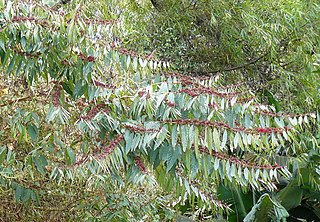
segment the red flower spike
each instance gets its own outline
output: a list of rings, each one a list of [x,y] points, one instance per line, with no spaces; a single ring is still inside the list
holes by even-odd
[[[116,135],[110,142],[108,146],[103,149],[101,153],[97,155],[96,156],[95,154],[96,158],[100,159],[105,157],[112,153],[112,152],[120,143],[124,138],[123,134],[118,134],[120,135]]]
[[[140,170],[142,172],[146,174],[150,174],[149,173],[146,168],[142,162],[141,158],[138,156],[136,156],[135,159],[135,163]]]
[[[143,91],[139,91],[138,94],[139,97],[141,97],[146,93]]]

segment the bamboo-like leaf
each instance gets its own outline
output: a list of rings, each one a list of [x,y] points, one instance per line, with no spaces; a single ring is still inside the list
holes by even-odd
[[[242,169],[241,165],[240,167],[239,165],[237,169],[238,178],[241,178],[243,174]]]
[[[230,167],[230,163],[228,159],[225,164],[226,174],[229,180],[231,181]]]
[[[278,127],[283,128],[284,126],[284,124],[283,119],[280,119],[276,117],[274,118],[276,125],[277,123]]]
[[[186,180],[184,180],[184,185],[186,190],[188,194],[189,196],[190,194],[190,186],[188,181]]]
[[[166,170],[167,172],[171,170],[172,167],[176,164],[178,159],[180,158],[181,154],[181,150],[180,146],[178,146],[174,148],[171,147],[168,154],[168,161],[167,170]]]
[[[260,118],[260,126],[262,127],[266,127],[265,121],[262,115],[261,114],[259,120]]]
[[[178,125],[174,125],[172,126],[171,139],[171,143],[173,148],[175,148],[177,143],[178,135]]]
[[[146,66],[148,62],[149,61],[142,59],[141,56],[139,59],[139,63],[142,68],[146,67]]]
[[[206,127],[205,130],[205,134],[206,138],[205,139],[207,143],[207,146],[211,155],[213,148],[213,133],[211,128]]]
[[[303,117],[301,116],[303,115],[299,116],[298,121],[299,125],[301,126],[303,122]]]
[[[256,169],[255,172],[255,180],[258,180],[260,175],[260,169]]]
[[[294,126],[296,126],[298,122],[296,117],[291,118],[290,116],[288,119],[290,123]]]
[[[233,142],[234,140],[234,148],[236,149],[238,146],[238,144],[240,136],[239,132],[236,132],[235,136]]]
[[[214,169],[217,170],[219,169],[219,162],[220,162],[218,158],[215,158],[214,165]]]
[[[309,124],[308,118],[306,114],[304,117],[304,122],[307,124]]]
[[[167,131],[164,126],[159,133],[157,135],[157,139],[154,146],[154,149],[158,148],[163,142],[166,138],[167,134]]]
[[[189,147],[187,148],[191,148],[191,147],[193,144],[196,145],[196,143],[200,143],[199,142],[199,129],[196,129],[199,127],[191,125],[188,130],[189,132],[188,131],[189,139],[189,143],[188,141]],[[194,134],[198,133],[198,135],[197,136]],[[196,141],[196,137],[197,139],[198,141]],[[200,144],[197,144],[198,145]]]
[[[249,175],[250,173],[247,167],[244,169],[244,176],[246,180],[249,180]]]
[[[220,107],[223,111],[225,108],[225,100],[223,97],[221,100]]]
[[[230,169],[230,175],[231,177],[235,177],[236,175],[236,167],[234,163],[232,163]]]
[[[180,125],[180,133],[182,145],[183,152],[186,152],[188,144],[188,134],[186,126],[182,125],[181,127]]]
[[[200,159],[199,144],[199,127],[194,127],[194,145],[196,157],[199,161]]]
[[[138,58],[136,57],[133,58],[133,64],[132,62],[134,70],[137,70],[138,64]]]
[[[220,148],[220,150],[225,149],[226,143],[227,143],[228,135],[227,130],[224,130],[223,137],[222,138],[222,142]],[[216,146],[215,149],[219,151],[219,148],[218,150]]]

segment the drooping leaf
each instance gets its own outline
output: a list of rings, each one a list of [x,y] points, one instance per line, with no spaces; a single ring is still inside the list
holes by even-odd
[[[254,222],[259,221],[259,222],[280,221],[285,221],[288,216],[289,218],[289,214],[287,211],[281,204],[276,201],[271,199],[271,197],[267,194],[263,194],[244,219],[243,221],[246,222]]]
[[[289,183],[286,187],[279,191],[276,196],[278,201],[280,202],[282,206],[283,206],[288,210],[292,209],[300,205],[302,199],[303,191],[297,184],[294,180],[293,181]]]

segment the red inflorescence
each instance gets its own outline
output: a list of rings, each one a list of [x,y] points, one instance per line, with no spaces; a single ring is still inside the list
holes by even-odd
[[[213,95],[220,97],[229,99],[233,98],[233,97],[241,94],[241,92],[233,92],[227,93],[219,92],[214,89],[208,87],[200,86],[202,87],[192,88],[182,89],[177,92],[184,93],[186,93],[191,96],[193,97],[198,96],[202,94],[206,94]]]
[[[266,134],[277,133],[281,133],[285,131],[290,130],[291,129],[287,127],[279,128],[257,128],[249,129],[242,126],[230,127],[227,123],[219,121],[197,120],[199,119],[175,119],[171,120],[167,120],[161,121],[168,124],[189,125],[208,127],[214,127],[226,129],[230,130],[234,132],[242,132],[250,134]]]
[[[151,60],[155,62],[160,62],[160,61],[153,59],[153,54],[142,55],[134,51],[124,48],[116,48],[116,51],[124,55],[128,55],[132,57],[141,58],[145,59],[146,60]],[[112,47],[111,45],[111,48],[115,48],[114,44]]]
[[[173,102],[169,101],[166,99],[164,101],[166,104],[167,105],[170,107],[174,107],[177,105]]]
[[[98,155],[96,157],[99,159],[103,158],[109,155],[120,143],[120,142],[124,139],[123,134],[118,134],[120,135],[116,135],[106,148]]]
[[[135,163],[140,170],[142,172],[146,174],[149,174],[148,170],[146,168],[142,162],[141,158],[138,156],[136,156],[135,159]]]
[[[145,92],[147,91],[139,91],[138,94],[139,97],[143,97],[146,93],[146,99],[150,99],[151,96],[149,91]]]
[[[105,104],[101,104],[97,105],[90,110],[87,115],[79,117],[81,118],[79,119],[86,120],[90,120],[94,118],[102,109],[103,108],[105,107]],[[105,109],[102,111],[107,112],[108,112],[108,109]]]
[[[255,130],[257,133],[264,134],[279,133],[283,133],[281,132],[285,131],[289,129],[286,127],[282,127],[284,128],[256,128]]]
[[[74,166],[78,166],[84,163],[88,160],[88,156],[84,156],[83,158],[77,160],[74,164]]]
[[[219,104],[214,102],[215,103],[211,103],[207,105],[209,106],[207,107],[215,109],[220,107]]]
[[[84,54],[81,52],[75,52],[76,54],[81,60],[89,62],[95,62],[96,60],[97,59],[93,56],[88,56]]]
[[[276,164],[275,162],[274,166],[268,165],[257,165],[253,162],[248,162],[243,160],[239,160],[238,158],[234,156],[230,156],[226,154],[220,152],[214,151],[216,150],[211,150],[211,155],[208,148],[200,145],[198,148],[201,153],[206,153],[204,154],[210,155],[219,159],[227,161],[227,160],[231,163],[233,163],[237,165],[238,166],[251,168],[262,169],[280,169],[284,167],[282,166],[278,166],[277,162]],[[193,147],[194,149],[194,146]]]
[[[70,64],[66,59],[62,59],[64,60],[61,60],[61,64],[62,64],[69,67],[70,65]]]
[[[36,24],[38,24],[42,26],[48,26],[48,22],[45,20],[38,19],[32,16],[28,17],[23,17],[13,16],[13,17],[12,21],[15,22],[27,22],[25,21],[34,22]]]
[[[147,129],[143,127],[132,126],[128,125],[124,125],[124,129],[125,128],[133,132],[138,133],[153,133],[158,132],[162,129]]]
[[[59,107],[61,106],[60,99],[61,95],[62,87],[60,83],[56,83],[53,89],[52,99],[53,101],[53,106],[55,107]]]
[[[100,24],[102,25],[115,24],[119,21],[117,20],[109,20],[93,19],[84,19],[84,23],[87,24]]]
[[[40,56],[42,53],[40,52],[29,52],[21,51],[21,50],[16,48],[12,48],[13,51],[17,54],[24,56],[28,58],[32,58]]]
[[[115,86],[111,84],[106,84],[102,82],[95,80],[92,81],[95,86],[108,89],[116,89],[116,86]]]
[[[283,117],[292,118],[297,117],[295,118],[302,116],[308,116],[312,117],[315,116],[315,113],[296,114],[284,113],[276,113],[271,111],[265,110],[259,110],[258,106],[254,112],[260,114],[268,116],[277,117]],[[264,104],[263,106],[265,106]]]

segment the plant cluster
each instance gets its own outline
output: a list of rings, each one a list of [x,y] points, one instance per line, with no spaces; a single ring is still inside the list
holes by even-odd
[[[269,218],[283,219],[289,216],[288,211],[295,208],[306,198],[310,207],[317,212],[314,202],[319,191],[319,113],[295,114],[277,112],[274,106],[261,104],[243,84],[221,86],[216,78],[189,76],[175,72],[172,65],[165,60],[158,59],[155,53],[145,53],[135,52],[121,45],[126,33],[136,30],[126,30],[128,21],[120,17],[116,2],[108,1],[109,7],[97,7],[97,2],[86,3],[75,1],[61,10],[39,3],[9,1],[6,5],[0,1],[2,29],[0,36],[1,81],[11,86],[7,95],[0,97],[1,106],[0,131],[0,194],[8,204],[0,206],[0,215],[7,219],[20,219],[20,214],[15,218],[10,214],[20,207],[27,220],[53,220],[61,217],[66,220],[105,220],[122,221],[154,220],[159,221],[182,218],[191,213],[201,218],[207,217],[213,220],[223,217],[230,220],[235,215],[247,221]],[[15,89],[16,79],[23,79],[31,90]],[[264,204],[270,207],[261,214],[256,212]],[[245,195],[252,195],[254,200],[244,204]],[[297,199],[288,205],[288,194]],[[50,103],[46,100],[48,92],[52,99]],[[226,193],[237,194],[231,199]],[[238,213],[239,205],[243,210]],[[93,8],[96,14],[92,15]]]

